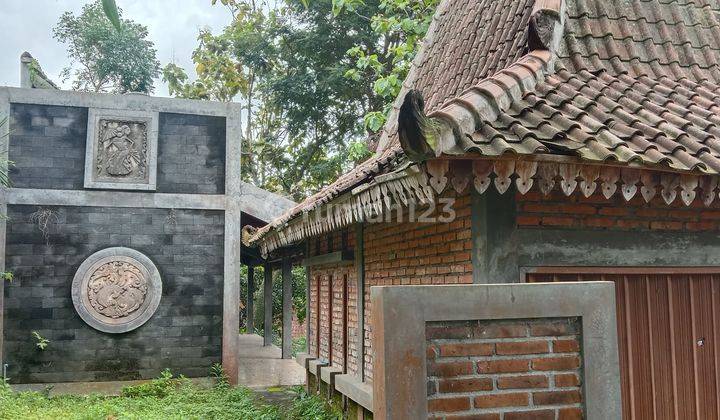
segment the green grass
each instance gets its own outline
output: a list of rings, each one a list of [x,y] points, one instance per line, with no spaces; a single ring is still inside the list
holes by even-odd
[[[216,387],[209,389],[199,387],[182,378],[173,378],[171,374],[166,374],[147,384],[124,388],[121,396],[113,397],[96,395],[84,396],[62,396],[50,397],[38,392],[12,392],[8,386],[0,383],[0,420],[28,419],[89,419],[109,420],[132,419],[227,419],[269,420],[298,419],[331,420],[341,418],[340,413],[334,412],[321,398],[308,396],[301,392],[294,390],[298,395],[289,406],[281,408],[267,403],[249,389],[228,387],[221,382]]]

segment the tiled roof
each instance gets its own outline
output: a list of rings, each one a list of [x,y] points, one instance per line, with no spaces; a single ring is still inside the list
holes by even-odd
[[[267,231],[387,171],[404,158],[396,134],[397,112],[408,89],[417,89],[424,95],[427,114],[445,122],[438,153],[451,155],[498,156],[505,154],[562,154],[593,162],[610,161],[660,167],[685,172],[720,174],[720,5],[715,0],[444,0],[439,7],[421,52],[415,61],[381,137],[378,155],[344,176],[256,234],[256,241]],[[554,39],[546,48],[529,51],[529,28],[535,13],[544,8],[559,12]]]
[[[679,171],[696,171],[713,174],[720,173],[720,107],[719,71],[716,63],[720,60],[720,25],[717,5],[686,3],[661,4],[656,1],[604,1],[568,0],[566,21],[553,72],[548,71],[513,92],[500,83],[500,90],[510,95],[509,100],[499,106],[500,112],[486,117],[473,105],[489,95],[475,88],[450,101],[433,114],[459,129],[444,141],[446,154],[477,152],[484,156],[497,156],[509,151],[521,154],[540,152],[573,155],[587,161],[612,161],[664,166]],[[461,124],[469,111],[481,123]],[[522,67],[517,63],[505,72],[513,77]],[[507,77],[501,73],[481,83]]]
[[[443,0],[437,10],[420,51],[415,59],[381,136],[378,153],[334,182],[308,198],[269,225],[259,230],[253,237],[258,238],[271,229],[278,226],[333,199],[356,186],[392,169],[391,163],[402,159],[402,151],[397,140],[396,126],[397,112],[408,89],[420,89],[426,99],[426,109],[431,110],[440,107],[446,99],[452,98],[484,78],[513,63],[525,53],[529,16],[534,0]]]

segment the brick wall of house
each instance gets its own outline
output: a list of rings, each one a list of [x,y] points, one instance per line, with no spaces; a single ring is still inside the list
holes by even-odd
[[[331,264],[311,267],[310,302],[310,339],[308,345],[309,353],[318,357],[316,328],[317,322],[317,288],[320,283],[320,339],[319,358],[329,361],[330,355],[329,349],[332,345],[332,365],[341,368],[345,365],[343,358],[345,342],[347,338],[348,364],[348,372],[357,373],[357,353],[356,349],[357,335],[357,313],[356,271],[352,262],[339,264]],[[355,245],[354,230],[351,228],[334,232],[330,235],[316,238],[310,242],[310,256],[316,256],[345,249],[353,250]],[[332,308],[332,344],[330,340],[329,319],[330,308]],[[347,316],[348,333],[346,338],[343,326],[343,316]],[[347,305],[343,305],[344,283],[347,283]],[[330,286],[332,280],[332,307],[330,304]]]
[[[607,199],[598,192],[587,198],[577,192],[568,198],[561,191],[555,190],[547,196],[535,191],[516,196],[518,212],[517,219],[518,226],[531,228],[540,227],[618,230],[689,231],[707,231],[720,229],[720,204],[717,200],[712,207],[708,208],[698,198],[688,207],[678,197],[669,207],[658,194],[650,203],[646,203],[639,193],[627,203],[620,194]]]
[[[456,214],[455,219],[449,223],[396,222],[368,224],[365,231],[364,244],[366,286],[365,291],[365,353],[364,358],[366,377],[367,381],[372,381],[372,356],[370,287],[382,285],[406,285],[451,284],[472,283],[471,243],[471,216],[470,193],[466,193],[455,197],[451,191],[446,194],[444,198],[455,198],[453,208]],[[439,206],[434,215],[443,210]]]
[[[494,420],[545,419],[578,419],[583,418],[581,342],[581,326],[578,318],[525,320],[432,322],[426,325],[429,417],[439,419],[453,419],[466,418]]]
[[[456,217],[450,223],[434,222],[409,222],[409,215],[406,211],[399,223],[396,215],[391,221],[366,224],[364,235],[365,281],[365,328],[364,332],[365,352],[363,359],[366,380],[372,381],[372,349],[370,317],[370,287],[380,285],[427,284],[455,284],[472,283],[470,207],[470,196],[468,191],[458,197],[450,192],[444,197],[456,199],[452,205]],[[347,310],[348,322],[348,371],[355,374],[358,370],[356,349],[358,336],[356,277],[356,267],[351,263],[311,267],[310,304],[310,326],[309,353],[317,357],[317,286],[320,281],[320,358],[328,360],[329,282],[333,279],[333,365],[343,367],[342,354],[344,336],[342,332],[343,310]],[[356,246],[353,227],[310,240],[310,255],[314,256],[341,250],[344,242],[350,251]],[[348,299],[346,309],[342,305],[343,282],[346,277],[348,284]],[[437,209],[428,216],[431,220],[443,212],[443,204],[439,204]],[[423,212],[419,210],[415,213],[419,215]]]

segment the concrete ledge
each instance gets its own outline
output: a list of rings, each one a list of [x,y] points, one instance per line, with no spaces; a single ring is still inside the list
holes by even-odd
[[[315,256],[303,259],[302,264],[305,267],[310,267],[319,265],[330,264],[334,264],[343,263],[350,264],[354,262],[354,251],[343,250]]]
[[[320,369],[323,367],[328,366],[328,363],[326,361],[319,359],[315,359],[308,362],[308,371],[319,379],[320,377]]]
[[[335,390],[335,379],[338,374],[342,374],[343,370],[340,368],[331,366],[321,367],[320,371],[321,375],[320,376],[321,380],[329,385],[328,388],[328,396],[331,397]]]
[[[263,358],[255,359],[239,357],[238,378],[238,384],[244,386],[251,388],[258,388],[278,386],[292,386],[304,384],[306,379],[305,374],[305,370],[291,360],[283,359],[273,359]]]
[[[373,386],[365,382],[360,381],[358,377],[350,374],[335,375],[335,389],[339,392],[371,412],[373,412]]]
[[[308,370],[309,368],[309,362],[313,360],[316,360],[314,356],[312,356],[306,353],[298,353],[298,354],[295,359],[296,362],[305,369]]]
[[[50,205],[73,206],[146,208],[193,209],[224,210],[226,206],[224,195],[180,194],[144,192],[69,190],[30,189],[12,188],[3,192],[4,199],[7,204],[22,205]]]
[[[61,90],[22,88],[0,86],[0,88],[11,103],[18,103],[99,108],[112,109],[123,109],[143,111],[153,111],[218,116],[229,116],[233,114],[240,116],[242,104],[231,102],[227,103],[185,99],[156,97],[138,93],[118,94],[80,92]]]
[[[330,366],[320,367],[320,376],[323,381],[332,385],[333,385],[334,381],[334,377],[338,374],[342,374],[342,369],[337,367]]]

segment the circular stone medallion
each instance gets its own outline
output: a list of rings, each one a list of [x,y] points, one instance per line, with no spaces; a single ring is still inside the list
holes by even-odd
[[[86,323],[97,330],[109,333],[124,333],[138,328],[151,318],[159,304],[162,293],[162,282],[157,268],[147,256],[135,250],[122,247],[113,247],[96,252],[86,259],[79,267],[74,277],[72,287],[72,297],[74,306],[77,312]]]

